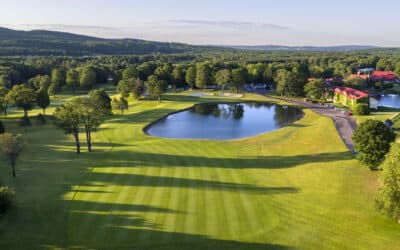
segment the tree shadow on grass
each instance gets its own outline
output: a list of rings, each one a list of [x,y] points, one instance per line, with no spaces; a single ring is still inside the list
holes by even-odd
[[[327,162],[350,160],[354,159],[350,152],[347,151],[341,152],[314,154],[286,156],[265,156],[250,158],[217,158],[198,156],[172,155],[166,154],[160,154],[144,152],[126,151],[119,151],[117,155],[124,155],[124,161],[117,158],[113,159],[112,155],[105,157],[104,166],[122,167],[126,167],[130,166],[135,167],[203,167],[239,169],[277,169],[294,167],[308,163]],[[107,154],[112,154],[112,152],[108,152]]]
[[[53,238],[47,238],[38,244],[37,248],[90,249],[143,249],[154,250],[158,249],[171,250],[184,250],[188,249],[201,250],[205,249],[210,250],[220,250],[224,249],[243,250],[265,250],[270,249],[275,250],[294,249],[288,246],[265,243],[255,243],[231,240],[218,239],[203,235],[163,231],[162,226],[151,222],[138,215],[118,215],[113,213],[105,214],[101,214],[82,211],[72,211],[68,219],[64,232],[65,237]]]
[[[138,174],[131,174],[125,173],[121,174],[117,173],[102,173],[96,172],[94,173],[90,173],[85,179],[88,183],[100,181],[103,183],[107,183],[115,185],[128,186],[164,187],[180,187],[202,189],[211,189],[229,191],[233,191],[250,192],[262,194],[294,193],[299,191],[299,189],[294,187],[265,187],[246,184],[242,184],[230,182],[211,181],[209,180],[193,179],[172,177],[158,176],[153,176]],[[85,182],[81,185],[85,186]],[[119,180],[116,182],[113,180]]]

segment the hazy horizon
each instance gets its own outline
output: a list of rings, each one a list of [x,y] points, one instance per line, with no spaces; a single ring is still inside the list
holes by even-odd
[[[85,1],[69,0],[52,1],[48,0],[40,0],[33,2],[25,0],[16,0],[0,4],[5,11],[0,18],[0,26],[21,30],[41,29],[67,32],[104,38],[133,38],[156,41],[175,42],[203,45],[239,45],[243,46],[266,45],[299,46],[321,46],[366,45],[385,47],[398,47],[400,43],[400,34],[395,33],[397,20],[394,14],[390,10],[400,8],[400,2],[384,0],[378,5],[371,0],[347,2],[343,0],[327,3],[313,0],[299,1],[286,0],[277,2],[271,1],[252,0],[246,1],[207,0],[199,2],[181,2],[177,0],[130,1],[126,0],[107,1],[103,0],[89,0]]]

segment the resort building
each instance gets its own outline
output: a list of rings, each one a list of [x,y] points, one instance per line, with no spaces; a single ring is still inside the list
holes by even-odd
[[[398,82],[399,80],[398,76],[393,72],[389,71],[371,71],[371,69],[367,68],[368,69],[364,69],[358,70],[357,74],[350,74],[349,77],[351,79],[357,78],[365,80],[372,82]]]
[[[340,104],[349,108],[354,109],[358,103],[365,103],[369,105],[369,94],[365,92],[357,90],[352,88],[346,87],[336,87],[334,90],[335,94],[334,95],[334,100],[333,98],[334,103]]]
[[[392,82],[398,80],[398,78],[395,73],[394,73],[390,71],[375,71],[370,75],[369,79],[374,82]]]

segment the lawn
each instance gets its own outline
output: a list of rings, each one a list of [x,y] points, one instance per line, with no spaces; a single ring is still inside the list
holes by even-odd
[[[0,162],[0,179],[2,183],[14,186],[17,193],[17,207],[8,214],[0,218],[0,249],[234,249],[400,249],[400,226],[377,212],[374,207],[374,193],[377,187],[377,174],[360,165],[347,150],[337,133],[331,120],[306,110],[304,118],[288,127],[252,138],[228,141],[205,141],[164,139],[147,136],[141,131],[145,125],[171,112],[188,107],[198,101],[219,101],[219,97],[194,98],[183,95],[170,95],[160,103],[152,101],[131,102],[129,111],[122,115],[114,115],[94,135],[94,152],[76,155],[72,138],[50,124],[41,126],[35,125],[25,130],[27,145],[17,165],[17,179],[12,181],[10,169],[3,158]],[[22,113],[14,111],[5,123],[10,128],[16,130],[13,119]],[[261,96],[247,95],[245,99],[270,100]]]

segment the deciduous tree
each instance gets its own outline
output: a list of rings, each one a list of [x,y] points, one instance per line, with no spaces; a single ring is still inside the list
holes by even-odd
[[[89,93],[89,97],[91,101],[97,110],[97,112],[101,112],[104,116],[112,115],[111,99],[107,93],[104,89],[97,89],[95,90],[91,90]]]
[[[87,66],[83,68],[80,74],[80,87],[83,89],[91,89],[96,82],[96,72],[91,66]]]
[[[246,79],[246,70],[241,68],[237,69],[233,69],[232,72],[232,78],[231,82],[232,86],[231,86],[233,90],[234,90],[238,93],[243,87],[245,83]]]
[[[10,103],[15,105],[18,107],[22,108],[24,111],[24,117],[28,119],[28,111],[32,109],[35,106],[36,102],[36,92],[30,87],[23,85],[16,85],[7,93],[6,98]]]
[[[195,83],[196,75],[196,68],[195,66],[191,66],[186,70],[185,79],[185,80],[187,84],[192,85]]]
[[[128,107],[128,101],[123,97],[118,98],[120,99],[114,98],[112,100],[112,108],[119,111],[123,114],[126,109],[127,111]]]
[[[50,98],[47,91],[40,89],[38,90],[36,97],[37,104],[43,111],[43,115],[45,115],[46,108],[50,105]]]
[[[376,200],[378,208],[385,214],[396,220],[400,223],[400,159],[400,144],[395,143],[392,146],[382,166],[381,165],[382,170],[380,173],[380,177],[381,187],[377,194]]]
[[[58,127],[64,130],[67,134],[72,134],[75,140],[76,150],[77,153],[80,153],[80,146],[79,134],[80,118],[79,107],[78,107],[71,103],[67,103],[57,108],[54,114],[55,122]]]
[[[10,133],[4,133],[1,137],[1,142],[2,150],[5,155],[9,160],[12,168],[12,173],[13,177],[16,177],[16,171],[15,167],[16,165],[16,161],[19,155],[22,151],[24,146],[22,135],[18,134],[14,135]]]
[[[157,76],[153,75],[149,77],[145,84],[146,85],[148,94],[152,97],[158,99],[159,103],[161,101],[161,97],[163,93],[164,93],[167,86],[166,82],[162,80],[159,80]]]
[[[66,86],[73,91],[75,91],[80,85],[80,81],[79,72],[74,69],[69,69],[66,76]]]
[[[196,73],[195,84],[197,88],[206,88],[207,86],[208,83],[209,85],[211,78],[211,70],[210,66],[206,63],[200,63],[196,65]]]
[[[395,140],[395,136],[394,132],[389,129],[383,122],[375,120],[367,120],[359,125],[353,134],[353,139],[354,147],[358,154],[358,159],[365,164],[371,169],[376,170],[379,166],[388,152],[390,148],[390,144]]]
[[[325,89],[325,84],[323,80],[321,79],[317,79],[307,83],[304,88],[304,92],[306,93],[307,97],[317,99],[319,100],[323,98],[324,97]]]

